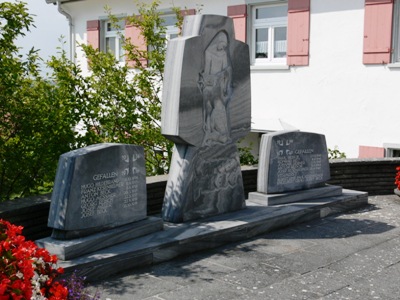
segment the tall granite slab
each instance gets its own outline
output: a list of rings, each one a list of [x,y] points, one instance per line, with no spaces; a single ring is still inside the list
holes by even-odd
[[[236,142],[250,131],[251,102],[250,83],[249,51],[247,44],[235,40],[233,22],[229,17],[210,15],[185,16],[182,36],[169,42],[167,52],[163,91],[162,120],[162,134],[175,143],[174,151],[165,195],[162,213],[163,219],[170,222],[181,222],[210,216],[241,209],[245,207],[244,191]]]
[[[309,199],[341,195],[343,188],[336,186],[329,186],[325,184],[330,178],[330,171],[329,166],[328,153],[326,145],[325,136],[321,134],[297,131],[283,131],[274,133],[264,134],[261,139],[259,163],[257,183],[257,192],[249,194],[249,199],[258,203],[264,202],[269,205],[293,202]]]
[[[141,146],[118,144],[104,143],[89,146],[66,153],[60,156],[51,202],[48,224],[53,230],[52,238],[67,239],[81,237],[108,229],[145,219],[147,214],[146,177],[145,171],[144,152]]]

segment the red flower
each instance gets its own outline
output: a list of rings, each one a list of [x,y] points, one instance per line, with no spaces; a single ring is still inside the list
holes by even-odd
[[[24,236],[21,235],[23,227],[14,225],[6,221],[0,219],[0,300],[17,299],[30,299],[39,293],[48,299],[61,300],[67,299],[68,292],[67,288],[54,280],[57,276],[63,272],[63,268],[54,269],[53,267],[57,262],[57,257],[51,254],[46,250],[38,247],[31,241],[26,241]],[[34,278],[35,272],[40,277],[43,275],[49,278],[46,282],[34,282]]]
[[[396,167],[397,172],[395,178],[395,182],[394,182],[396,186],[396,188],[400,190],[400,166]]]

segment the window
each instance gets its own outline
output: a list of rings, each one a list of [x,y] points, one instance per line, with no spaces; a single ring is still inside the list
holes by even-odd
[[[123,49],[123,37],[130,40],[132,44],[136,46],[139,50],[144,51],[149,50],[139,29],[133,25],[125,22],[124,14],[117,16],[121,21],[114,25],[110,21],[102,17],[96,20],[88,20],[86,25],[87,33],[87,44],[91,45],[94,48],[105,52],[106,51],[113,53],[120,62],[126,62],[129,67],[135,67],[136,62],[132,61],[126,61],[125,52]],[[177,17],[172,13],[162,15],[166,29],[166,35],[167,41],[179,35],[179,29],[176,25]],[[192,15],[196,13],[194,9],[180,11],[184,15]],[[141,65],[146,65],[147,61],[143,60]]]
[[[119,21],[117,24],[113,25],[110,21],[107,20],[102,22],[102,31],[103,35],[100,47],[102,51],[111,53],[115,56],[118,61],[123,62],[125,61],[125,57],[123,47],[123,39],[120,37],[123,37],[125,33],[124,34],[125,21],[123,20]]]
[[[252,7],[251,16],[252,16],[251,33],[251,42],[250,46],[252,63],[257,64],[269,64],[273,63],[286,64],[287,46],[287,34],[288,12],[288,5],[286,4],[276,4],[257,6]]]
[[[174,38],[178,37],[179,33],[179,29],[176,25],[177,21],[177,18],[175,14],[166,14],[161,16],[161,17],[164,21],[163,24],[166,28],[166,37],[167,41],[168,41]]]

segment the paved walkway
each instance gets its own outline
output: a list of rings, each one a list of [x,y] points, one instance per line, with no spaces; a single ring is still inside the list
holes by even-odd
[[[92,289],[97,288],[101,294],[101,299],[145,299],[149,300],[230,299],[353,299],[400,299],[400,197],[394,196],[369,196],[369,205],[345,214],[337,215],[287,228],[249,240],[186,256],[164,263],[111,277],[105,281],[92,284]]]

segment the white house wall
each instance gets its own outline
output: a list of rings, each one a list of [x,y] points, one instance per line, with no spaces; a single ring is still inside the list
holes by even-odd
[[[251,70],[252,86],[252,119],[257,120],[275,120],[280,119],[302,130],[325,134],[329,148],[337,147],[349,157],[357,157],[359,145],[382,147],[384,143],[400,144],[400,118],[397,107],[400,82],[400,68],[391,68],[386,65],[366,65],[362,64],[364,15],[364,0],[311,0],[309,66],[291,67],[286,70]],[[132,14],[134,11],[133,1],[126,1],[87,0],[63,5],[65,10],[73,16],[77,43],[86,43],[86,21],[105,16],[104,6],[109,3],[114,14]],[[174,5],[183,8],[201,8],[202,14],[227,14],[226,1],[202,1],[203,6],[198,5],[199,1],[181,1],[173,0]],[[86,61],[78,47],[76,53],[78,62],[86,69]],[[229,1],[229,5],[237,5],[246,3],[250,1]],[[172,7],[170,2],[164,1],[160,8],[165,9]]]

